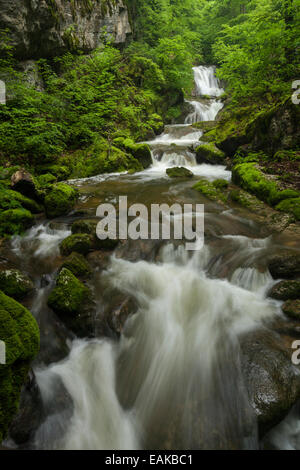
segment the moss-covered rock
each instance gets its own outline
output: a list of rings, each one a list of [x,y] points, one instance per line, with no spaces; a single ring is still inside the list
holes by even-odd
[[[97,223],[98,225],[99,220],[93,219],[81,219],[79,220],[78,220],[73,223],[71,228],[72,234],[84,233],[86,234],[95,235],[96,233]]]
[[[150,147],[146,144],[139,143],[135,143],[132,139],[119,137],[114,140],[114,143],[127,152],[132,154],[135,159],[138,160],[144,169],[148,168],[152,163],[152,159]]]
[[[191,171],[184,167],[174,167],[166,170],[166,174],[171,178],[191,178],[195,175]]]
[[[210,142],[212,143],[208,143],[200,145],[196,150],[196,155],[197,163],[201,164],[204,163],[213,164],[217,164],[221,165],[224,164],[226,157],[225,153],[217,148],[214,143]]]
[[[245,191],[238,189],[233,189],[230,193],[230,199],[241,206],[255,212],[262,214],[264,213],[265,207],[264,203],[257,198],[251,194]]]
[[[59,181],[63,181],[69,178],[71,174],[71,170],[68,166],[60,164],[61,165],[55,164],[51,165],[44,165],[36,166],[36,170],[38,174],[43,175],[50,175],[48,174],[54,175],[58,182]]]
[[[256,163],[252,162],[253,163],[247,163],[237,164],[232,171],[232,181],[247,191],[255,195],[262,200],[273,206],[286,199],[297,198],[300,194],[296,191],[287,189],[282,191],[275,180],[267,177],[267,175],[263,174]]]
[[[77,233],[79,234],[74,234],[68,237],[61,242],[60,247],[61,254],[64,256],[69,256],[72,252],[76,252],[85,255],[92,250],[93,246],[93,237],[87,234],[83,233]]]
[[[46,196],[44,202],[47,216],[50,218],[58,217],[66,214],[70,212],[73,208],[77,199],[78,195],[77,191],[69,185],[62,183],[58,183],[52,187],[52,189]]]
[[[56,286],[51,293],[48,299],[48,304],[57,314],[72,315],[76,315],[80,312],[81,308],[85,301],[86,297],[90,297],[90,290],[76,278],[70,270],[63,268],[58,275],[56,282]]]
[[[36,179],[38,183],[41,188],[47,188],[52,184],[56,183],[57,179],[55,176],[49,173],[47,173],[37,177]]]
[[[209,199],[210,199],[217,202],[221,204],[225,204],[227,200],[227,195],[220,189],[214,185],[214,183],[207,181],[209,180],[202,179],[196,183],[192,188],[200,192]]]
[[[32,281],[28,277],[18,270],[11,269],[9,270],[0,271],[0,288],[5,294],[18,300],[24,298],[28,293],[32,291],[34,287]]]
[[[39,329],[35,320],[29,311],[17,302],[0,291],[0,340],[4,342],[6,347],[6,365],[0,365],[0,443],[6,435],[9,426],[18,409],[21,388],[26,378],[29,369],[30,361],[37,355],[39,348]]]
[[[89,264],[86,260],[83,255],[79,254],[80,253],[72,252],[64,262],[62,266],[62,269],[67,269],[73,273],[76,277],[81,277],[86,278],[91,276],[92,272],[91,266]]]
[[[287,212],[291,214],[295,217],[296,220],[300,220],[300,197],[295,197],[297,198],[286,199],[280,202],[276,207],[276,209],[282,212]]]
[[[34,200],[27,197],[18,192],[9,189],[5,189],[0,187],[0,209],[4,210],[9,209],[24,208],[35,214],[43,212],[43,207],[39,203]]]
[[[300,280],[285,280],[275,284],[269,293],[269,296],[277,300],[284,300],[282,301],[299,299],[300,297]]]
[[[19,209],[9,209],[4,211],[0,213],[0,236],[20,234],[30,227],[34,224],[34,218],[30,211],[25,209],[21,208]]]
[[[289,317],[292,319],[300,321],[300,299],[295,299],[297,300],[288,300],[287,303],[286,301],[282,307],[283,312]]]

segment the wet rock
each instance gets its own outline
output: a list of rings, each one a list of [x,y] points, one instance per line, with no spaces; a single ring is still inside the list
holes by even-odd
[[[53,218],[68,214],[73,208],[77,199],[78,195],[77,191],[69,185],[62,183],[58,183],[53,186],[51,191],[47,194],[44,201],[46,212],[48,218]]]
[[[250,402],[257,415],[260,433],[262,436],[273,426],[280,422],[287,414],[300,397],[300,370],[291,362],[291,353],[284,343],[278,335],[268,330],[261,330],[248,333],[241,338],[242,362],[242,369],[248,391]]]
[[[79,254],[80,253],[73,252],[64,262],[61,269],[65,268],[69,270],[77,277],[81,277],[86,278],[91,276],[92,272],[92,270],[89,264],[86,260],[83,255]]]
[[[11,180],[11,186],[13,190],[17,191],[26,196],[33,199],[37,197],[37,191],[33,177],[30,173],[24,170],[18,170],[12,175]]]
[[[67,269],[63,267],[58,276],[56,282],[56,286],[51,293],[48,299],[48,306],[59,316],[69,329],[79,336],[79,337],[94,336],[94,309],[91,291],[81,282]]]
[[[26,443],[33,437],[34,433],[43,421],[44,417],[43,402],[40,390],[36,381],[35,375],[32,369],[28,373],[27,379],[21,391],[19,410],[9,428],[9,435],[14,441],[18,445]]]
[[[83,233],[92,235],[96,234],[97,223],[98,224],[99,223],[99,219],[82,219],[75,221],[72,225],[71,230],[73,235],[74,234]]]
[[[115,252],[115,256],[118,258],[122,258],[129,261],[133,262],[141,260],[154,261],[159,252],[160,249],[164,242],[161,240],[128,240],[120,243]]]
[[[0,288],[5,294],[18,300],[23,298],[32,291],[34,287],[32,281],[24,274],[18,270],[10,269],[12,270],[7,270],[0,272]]]
[[[286,302],[285,303],[282,308],[283,312],[289,317],[296,320],[300,320],[300,299],[296,299],[298,300],[289,300]]]
[[[206,143],[208,144],[200,145],[196,150],[196,155],[197,163],[200,164],[204,163],[220,165],[224,164],[226,157],[225,153],[221,150],[218,149],[214,144],[215,143]]]
[[[109,302],[107,298],[107,304],[106,308],[104,312],[104,317],[110,330],[114,332],[118,336],[120,336],[124,329],[125,324],[128,318],[132,315],[136,313],[138,307],[136,301],[132,298],[121,293],[114,293],[111,297]]]
[[[184,167],[173,167],[175,168],[170,168],[166,170],[167,175],[171,178],[191,178],[194,176],[192,172],[193,171],[191,171]]]
[[[282,281],[276,284],[273,287],[269,293],[268,296],[277,300],[290,300],[299,299],[300,297],[300,280],[285,280],[287,281]]]
[[[10,209],[0,212],[0,236],[7,235],[12,235],[21,234],[27,229],[34,225],[34,218],[31,212],[22,208],[17,209]]]
[[[60,246],[60,251],[63,256],[69,256],[72,252],[76,252],[85,255],[92,250],[93,246],[93,238],[87,234],[83,234],[79,233],[79,234],[72,235],[63,240]]]
[[[296,252],[292,254],[290,251],[279,255],[275,256],[269,260],[268,267],[271,274],[274,279],[282,279],[280,278],[288,279],[292,279],[300,277],[300,254],[296,253]]]

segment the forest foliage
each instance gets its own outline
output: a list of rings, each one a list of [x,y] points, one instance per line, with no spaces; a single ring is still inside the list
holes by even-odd
[[[193,85],[192,64],[218,64],[218,76],[226,82],[226,90],[234,103],[251,102],[266,100],[272,102],[291,92],[291,80],[299,78],[299,0],[127,0],[134,33],[132,42],[121,52],[109,42],[87,56],[78,51],[73,51],[53,60],[40,59],[36,65],[43,80],[43,93],[24,79],[24,71],[20,70],[15,60],[8,32],[2,32],[0,39],[0,78],[7,83],[7,106],[0,106],[0,160],[36,163],[52,161],[65,152],[100,145],[103,140],[108,142],[121,136],[142,140],[161,127],[162,119],[167,122],[179,116],[183,93],[190,94]]]

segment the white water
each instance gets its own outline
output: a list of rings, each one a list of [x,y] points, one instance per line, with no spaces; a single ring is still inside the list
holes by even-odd
[[[270,275],[249,267],[236,269],[229,280],[219,280],[206,270],[213,255],[207,246],[190,257],[182,247],[176,249],[171,245],[166,245],[158,263],[141,261],[133,263],[113,257],[105,276],[108,283],[137,300],[139,307],[137,314],[129,318],[119,344],[108,341],[75,341],[70,355],[65,361],[37,371],[37,377],[44,401],[55,403],[55,385],[59,377],[74,402],[73,418],[67,419],[59,413],[50,415],[35,435],[36,448],[83,449],[135,449],[144,448],[157,449],[228,448],[257,448],[256,422],[241,377],[238,336],[277,314],[278,309],[275,303],[265,299],[264,294],[270,282]],[[220,166],[197,165],[190,147],[198,143],[201,134],[190,126],[168,126],[162,136],[150,143],[157,152],[165,144],[160,161],[155,160],[151,168],[142,173],[143,178],[162,177],[167,167],[180,165],[190,167],[194,173],[211,179],[230,178],[230,173]],[[195,72],[198,93],[218,96],[222,92],[212,73],[213,69],[200,67]],[[245,237],[229,236],[228,242],[237,243],[237,253],[245,252],[249,256],[266,247],[269,239],[255,240]],[[36,236],[40,253],[56,252],[62,233],[49,233],[37,228]],[[166,148],[174,143],[184,147],[184,151]],[[16,241],[15,249],[21,249],[20,241]],[[61,431],[62,437],[57,439],[56,429]]]
[[[185,120],[185,124],[192,124],[203,121],[213,121],[216,117],[223,107],[222,101],[212,100],[209,104],[196,101],[186,101],[194,107],[194,111],[187,116]]]
[[[69,449],[124,449],[177,447],[182,448],[210,447],[216,425],[225,443],[233,439],[242,448],[256,446],[255,424],[240,374],[238,335],[259,325],[266,319],[276,314],[277,308],[255,291],[259,280],[261,288],[269,282],[268,276],[248,276],[243,288],[227,281],[208,278],[204,270],[211,253],[206,247],[190,259],[182,248],[175,250],[172,245],[167,245],[163,253],[161,263],[155,264],[142,261],[135,263],[113,258],[106,276],[112,284],[122,291],[135,297],[140,307],[138,313],[129,319],[126,330],[118,345],[108,341],[74,342],[70,357],[65,361],[37,373],[37,377],[45,399],[51,399],[51,382],[58,374],[74,401],[74,415],[66,428],[64,437],[59,443],[50,441],[49,432],[49,423],[44,424],[37,434],[36,443],[39,448],[51,447]],[[53,419],[60,421],[59,415],[49,420],[56,430]],[[246,431],[250,419],[251,431]],[[198,412],[200,423],[196,419]]]
[[[205,96],[219,97],[224,93],[224,89],[220,87],[220,81],[216,78],[215,73],[215,67],[213,66],[208,67],[204,66],[200,66],[198,67],[194,67],[193,70],[194,71],[196,94],[200,96],[207,95]]]

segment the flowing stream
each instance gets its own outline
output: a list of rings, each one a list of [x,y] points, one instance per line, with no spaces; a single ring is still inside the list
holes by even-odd
[[[128,195],[128,203],[139,202],[149,207],[151,203],[205,203],[205,246],[192,254],[185,251],[180,243],[159,244],[152,259],[113,255],[107,268],[99,272],[91,284],[98,297],[97,313],[103,312],[101,293],[104,285],[113,292],[117,290],[136,301],[137,313],[129,317],[119,340],[103,337],[88,340],[69,337],[70,352],[66,359],[49,364],[41,357],[35,363],[35,372],[44,402],[50,411],[30,444],[30,448],[47,449],[251,449],[258,447],[257,424],[244,384],[241,367],[239,338],[242,334],[262,326],[280,314],[280,304],[265,297],[273,281],[263,262],[265,255],[285,243],[274,239],[250,218],[241,216],[233,210],[225,210],[192,189],[193,183],[202,176],[211,180],[222,178],[230,180],[231,174],[224,166],[197,165],[194,150],[203,134],[191,125],[197,120],[213,120],[223,104],[217,99],[223,91],[214,75],[214,67],[196,67],[194,71],[197,95],[210,95],[205,105],[196,100],[190,102],[194,109],[182,125],[166,126],[164,133],[150,143],[154,163],[149,169],[134,175],[108,175],[72,182],[80,188],[81,197],[77,209],[93,216],[100,202],[112,202],[120,195]],[[32,310],[41,325],[52,318],[46,303],[60,259],[58,252],[59,242],[69,234],[69,224],[80,216],[75,214],[50,226],[46,222],[33,228],[22,238],[16,237],[12,243],[12,257],[32,273],[37,286],[46,279],[43,287],[32,301]],[[191,181],[171,181],[166,175],[166,168],[182,165],[192,170],[195,176]],[[62,411],[56,404],[58,383],[62,383],[72,401],[72,410]],[[48,336],[41,341],[43,349],[59,342],[57,330],[49,328]]]

